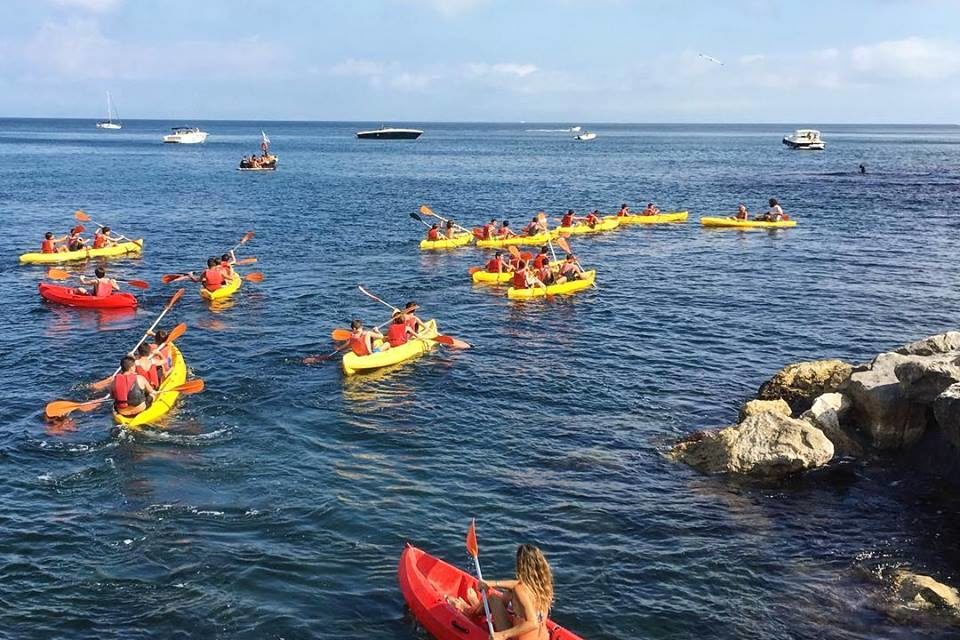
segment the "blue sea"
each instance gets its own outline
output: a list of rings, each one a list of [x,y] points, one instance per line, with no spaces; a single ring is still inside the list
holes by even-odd
[[[672,441],[698,429],[729,424],[760,383],[789,361],[828,357],[860,361],[910,340],[958,327],[960,127],[819,125],[828,146],[823,153],[790,152],[779,140],[801,125],[587,125],[599,138],[577,144],[561,124],[415,124],[427,132],[414,142],[358,141],[352,133],[376,123],[126,121],[121,131],[100,131],[88,120],[0,119],[0,212],[4,225],[0,292],[0,638],[426,638],[404,609],[395,572],[405,542],[469,569],[463,534],[476,517],[485,577],[510,577],[517,543],[539,544],[554,568],[557,622],[590,639],[785,638],[893,639],[957,637],[949,620],[932,615],[891,615],[883,577],[902,565],[957,583],[960,577],[958,502],[946,486],[894,461],[839,461],[825,471],[775,484],[703,476],[662,456]],[[438,254],[418,251],[425,227],[409,216],[422,204],[469,227],[495,216],[518,226],[540,210],[641,208],[647,202],[691,212],[689,224],[624,229],[570,242],[585,267],[597,269],[597,287],[569,298],[508,302],[504,290],[471,285],[467,270],[490,255],[473,247]],[[161,326],[189,324],[179,344],[194,375],[207,381],[203,394],[184,396],[161,430],[116,434],[108,412],[75,413],[69,422],[51,425],[41,416],[47,401],[91,397],[84,384],[108,375],[177,289],[160,283],[161,274],[195,270],[250,230],[257,232],[238,257],[256,257],[264,282],[246,284],[228,304],[210,307],[192,285]],[[36,292],[45,268],[18,264],[18,254],[37,249],[44,232],[65,233],[77,208],[122,234],[146,239],[143,257],[109,261],[109,274],[151,282],[134,316],[60,308],[42,302]],[[378,325],[390,311],[359,293],[360,284],[394,305],[412,300],[448,334],[473,344],[470,350],[439,349],[414,362],[372,376],[344,379],[337,360],[305,367],[303,356],[331,352],[330,331],[356,317]],[[773,196],[800,223],[795,229],[747,232],[700,228],[700,215],[729,215],[740,201],[756,212]],[[238,172],[239,157],[257,151],[262,128],[281,162],[275,174]],[[211,134],[204,146],[163,145],[161,135],[180,124],[198,124]]]

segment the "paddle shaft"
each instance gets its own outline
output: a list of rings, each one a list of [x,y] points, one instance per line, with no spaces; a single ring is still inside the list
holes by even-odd
[[[140,346],[155,329],[166,314],[173,306],[172,304],[168,304],[150,327],[143,335],[131,351],[131,353],[135,353]],[[121,371],[119,366],[110,377],[111,378]]]
[[[485,590],[481,590],[481,595],[485,613],[489,633],[491,638],[494,634],[494,630],[490,608],[487,596]],[[473,556],[477,577],[481,583],[483,580],[482,573],[479,561],[478,555],[473,555]]]
[[[425,213],[421,208],[421,212],[426,215],[435,217],[445,222],[449,222],[449,220],[437,214],[431,209],[427,208],[430,213]],[[457,228],[463,231],[469,233],[473,232],[454,222],[453,225]]]

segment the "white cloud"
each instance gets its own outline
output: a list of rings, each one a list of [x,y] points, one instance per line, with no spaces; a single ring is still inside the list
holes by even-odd
[[[53,0],[56,5],[64,7],[75,8],[93,12],[105,12],[113,9],[120,5],[120,0]]]
[[[406,2],[427,7],[434,10],[447,17],[453,17],[470,11],[486,3],[489,0],[406,0]]]
[[[960,46],[954,43],[912,37],[901,40],[886,41],[870,45],[855,47],[851,53],[852,64],[855,71],[884,78],[897,78],[923,80],[942,80],[960,73]]]
[[[386,62],[371,60],[349,58],[330,67],[328,72],[334,76],[363,79],[371,86],[377,88],[391,88],[403,91],[420,91],[427,88],[430,84],[444,76],[443,70],[439,67],[420,70],[411,70],[405,68],[397,62]]]
[[[489,64],[487,63],[471,63],[466,65],[467,73],[473,76],[487,76],[491,75],[510,76],[519,78],[523,78],[532,74],[539,70],[537,66],[532,64],[504,63]]]

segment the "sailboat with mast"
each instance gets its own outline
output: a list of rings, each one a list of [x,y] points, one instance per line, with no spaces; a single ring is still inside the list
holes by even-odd
[[[96,127],[100,129],[105,129],[118,130],[122,128],[122,123],[120,120],[119,113],[115,106],[112,103],[110,92],[106,92],[107,102],[107,120],[103,121],[97,122]],[[116,121],[112,120],[114,115],[116,115]]]

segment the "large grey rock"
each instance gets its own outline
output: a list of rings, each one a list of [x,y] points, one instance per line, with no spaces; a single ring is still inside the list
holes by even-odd
[[[929,337],[904,345],[894,352],[903,355],[914,355],[927,356],[940,354],[960,350],[960,332],[956,331],[951,331]]]
[[[955,615],[960,613],[960,593],[954,588],[935,580],[928,576],[913,573],[908,571],[900,570],[893,575],[892,586],[897,597],[905,602],[921,608],[933,608],[947,611]]]
[[[770,478],[777,478],[824,465],[834,457],[834,446],[821,430],[807,422],[770,412],[765,412],[746,418],[742,423],[716,431],[699,434],[694,438],[678,443],[671,452],[672,457],[706,473],[738,473]]]
[[[859,457],[865,454],[865,448],[859,440],[842,426],[841,420],[849,411],[851,404],[847,397],[840,393],[829,393],[816,397],[810,409],[803,413],[800,417],[821,430],[834,445],[835,451],[838,455],[853,456]]]
[[[796,363],[788,365],[779,371],[769,380],[762,384],[758,391],[757,398],[763,400],[783,399],[789,404],[794,414],[799,414],[810,408],[814,398],[823,394],[839,390],[852,371],[852,366],[842,360],[832,359]]]
[[[909,360],[896,365],[894,371],[905,397],[914,402],[925,404],[931,403],[946,389],[954,383],[960,382],[960,367],[955,362],[956,355],[952,354],[939,355]]]
[[[944,440],[954,448],[955,453],[960,453],[960,383],[950,386],[933,401],[933,412],[935,420]]]
[[[907,448],[919,440],[927,427],[926,407],[907,399],[895,374],[896,367],[918,357],[891,353],[879,354],[868,366],[855,369],[841,390],[850,398],[852,405],[850,420],[869,436],[873,446],[881,450],[895,450]]]

